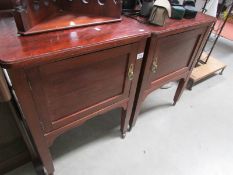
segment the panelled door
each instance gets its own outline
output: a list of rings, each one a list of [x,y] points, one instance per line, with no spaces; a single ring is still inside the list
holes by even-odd
[[[131,85],[131,79],[133,75],[133,71],[136,60],[138,43],[136,43],[110,49],[79,56],[31,68],[27,70],[28,80],[34,100],[35,105],[45,133],[61,127],[86,116],[102,108],[119,101],[128,99]]]
[[[188,70],[192,63],[193,59],[196,55],[196,52],[199,47],[201,43],[203,33],[206,31],[206,28],[202,28],[198,29],[184,32],[177,34],[164,37],[158,38],[155,48],[154,55],[151,61],[151,68],[149,82],[152,82],[170,74],[176,71]]]

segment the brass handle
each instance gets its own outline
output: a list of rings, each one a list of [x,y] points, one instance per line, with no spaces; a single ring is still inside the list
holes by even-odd
[[[152,64],[152,68],[151,69],[154,74],[157,72],[158,67],[157,60],[158,60],[157,57],[153,60]]]
[[[132,63],[129,68],[128,75],[129,80],[132,81],[134,76],[134,65]]]

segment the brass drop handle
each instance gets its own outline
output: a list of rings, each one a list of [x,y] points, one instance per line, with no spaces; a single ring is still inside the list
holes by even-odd
[[[158,67],[157,60],[158,60],[157,57],[153,60],[151,69],[154,74],[157,72]]]
[[[128,77],[130,81],[132,81],[134,76],[134,66],[135,65],[131,64],[128,71]]]

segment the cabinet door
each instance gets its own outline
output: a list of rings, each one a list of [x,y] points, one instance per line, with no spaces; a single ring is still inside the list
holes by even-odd
[[[135,64],[138,44],[133,44],[114,48],[67,59],[33,68],[27,71],[28,81],[30,85],[36,108],[45,132],[48,132],[61,127],[86,116],[112,104],[123,100],[128,99],[130,90],[131,82],[128,76],[128,71],[131,66]]]
[[[154,55],[151,61],[152,61],[151,65],[152,65],[150,73],[150,82],[157,80],[177,71],[184,73],[185,69],[187,71],[191,65],[193,60],[196,55],[196,52],[201,42],[203,32],[205,32],[205,28],[200,28],[202,29],[198,29],[185,32],[160,38],[158,38],[156,43]],[[153,70],[152,72],[153,66],[157,68],[157,70],[153,72]]]

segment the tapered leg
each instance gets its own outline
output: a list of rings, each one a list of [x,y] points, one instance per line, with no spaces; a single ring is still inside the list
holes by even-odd
[[[129,131],[131,131],[131,129],[135,126],[138,116],[140,112],[143,101],[143,94],[141,91],[138,96],[136,96],[134,104],[134,108],[133,108],[129,124],[130,125],[129,127]]]
[[[190,79],[189,80],[186,87],[187,87],[187,89],[191,91],[193,86],[194,86],[194,81]]]
[[[12,99],[9,104],[11,111],[15,119],[19,129],[22,134],[24,140],[29,152],[30,152],[32,162],[35,168],[37,175],[46,175],[44,168],[38,154],[38,152],[34,146],[33,147],[33,142],[31,140],[29,135],[30,135],[27,130],[27,128],[23,121],[19,110],[16,101],[13,99]]]
[[[124,139],[129,128],[129,124],[130,118],[132,112],[132,108],[127,108],[127,110],[122,109],[121,114],[121,130],[122,138]]]
[[[224,67],[219,74],[222,75],[225,69]]]
[[[35,170],[37,175],[47,175],[47,174],[44,170],[42,163],[37,159],[36,160],[32,160]]]
[[[177,102],[180,98],[183,92],[186,87],[188,80],[189,79],[181,79],[179,82],[176,92],[174,97],[174,101],[173,105],[176,105]]]
[[[126,125],[125,127],[126,123],[126,112],[122,107],[121,114],[121,134],[123,135],[121,135],[123,139],[124,139],[126,135],[126,130],[125,129]]]

